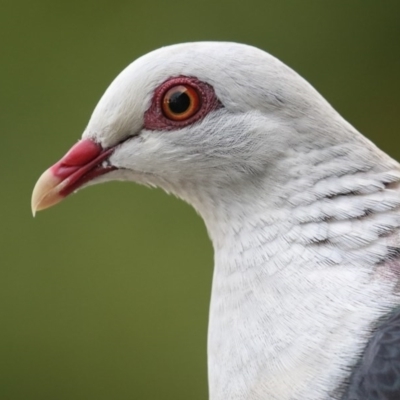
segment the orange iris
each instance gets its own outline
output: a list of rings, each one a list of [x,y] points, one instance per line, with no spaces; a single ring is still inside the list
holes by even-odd
[[[164,95],[162,101],[162,111],[167,118],[174,121],[183,121],[188,119],[194,115],[200,109],[200,96],[196,89],[188,85],[182,84],[171,87]]]

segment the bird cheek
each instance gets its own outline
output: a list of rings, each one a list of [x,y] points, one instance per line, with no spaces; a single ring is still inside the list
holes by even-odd
[[[122,169],[129,169],[136,170],[140,162],[140,153],[139,149],[134,147],[135,146],[128,145],[128,141],[127,143],[122,145],[116,149],[109,159],[110,164],[117,168]]]

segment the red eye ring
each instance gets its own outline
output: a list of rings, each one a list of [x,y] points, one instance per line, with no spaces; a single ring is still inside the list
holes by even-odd
[[[168,79],[159,85],[155,90],[149,107],[144,114],[144,122],[143,127],[148,130],[167,131],[175,130],[195,123],[203,118],[209,113],[223,107],[223,106],[215,94],[213,87],[209,84],[201,81],[195,77],[187,76],[176,76]],[[179,86],[183,86],[187,90],[186,94],[190,101],[191,107],[189,113],[184,107],[183,110],[188,113],[173,113],[171,117],[168,112],[170,107],[165,107],[169,104],[164,105],[164,99],[170,90]],[[178,119],[175,115],[179,114]],[[182,111],[182,107],[181,109],[177,111]]]
[[[201,106],[201,101],[199,92],[193,87],[187,84],[178,84],[168,89],[162,97],[161,107],[165,117],[173,121],[184,121],[195,115],[199,110]]]

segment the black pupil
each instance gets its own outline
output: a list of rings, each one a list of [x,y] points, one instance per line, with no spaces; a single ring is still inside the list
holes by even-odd
[[[183,113],[189,109],[190,105],[190,98],[186,92],[182,91],[176,91],[171,95],[169,100],[168,103],[170,110],[175,114],[179,114]]]

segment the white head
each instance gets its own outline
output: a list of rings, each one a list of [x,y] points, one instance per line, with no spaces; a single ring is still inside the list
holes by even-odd
[[[270,191],[274,192],[273,185],[283,185],[288,178],[281,161],[296,155],[332,146],[338,143],[359,140],[359,136],[304,79],[274,57],[256,48],[242,44],[217,42],[200,42],[169,46],[152,52],[138,59],[130,65],[112,82],[95,109],[77,150],[72,150],[66,163],[62,160],[45,173],[33,196],[33,209],[42,209],[54,204],[71,192],[89,181],[95,183],[115,179],[124,179],[161,187],[189,201],[203,214],[202,205],[206,201],[215,203],[220,196],[236,197],[243,201],[246,194],[253,196],[258,185],[267,181]],[[181,85],[194,89],[194,95],[200,103],[185,115],[185,106],[190,107],[190,96],[179,106],[184,111],[174,120],[163,111],[163,101],[169,89]],[[70,181],[68,174],[57,172],[60,165],[76,166],[91,162],[91,168],[97,165],[92,160],[97,160],[103,167],[97,166],[95,174],[86,168],[85,173]],[[87,151],[84,144],[90,142],[92,146],[87,157],[76,162],[74,156],[77,152],[81,155]]]
[[[249,179],[249,175],[265,171],[266,167],[296,142],[305,140],[297,129],[304,117],[326,112],[327,104],[308,83],[281,62],[263,51],[243,44],[211,42],[201,42],[169,46],[152,52],[140,58],[127,67],[114,81],[107,90],[96,107],[83,136],[99,143],[105,148],[113,146],[131,137],[116,149],[110,160],[112,164],[124,169],[149,174],[144,180],[150,183],[162,184],[157,178],[173,183],[189,180],[195,186],[196,180],[215,181],[220,185],[239,178]],[[164,126],[146,126],[145,113],[152,105],[157,88],[165,82],[180,76],[192,77],[211,86],[221,105],[193,123],[171,124],[166,130]]]

